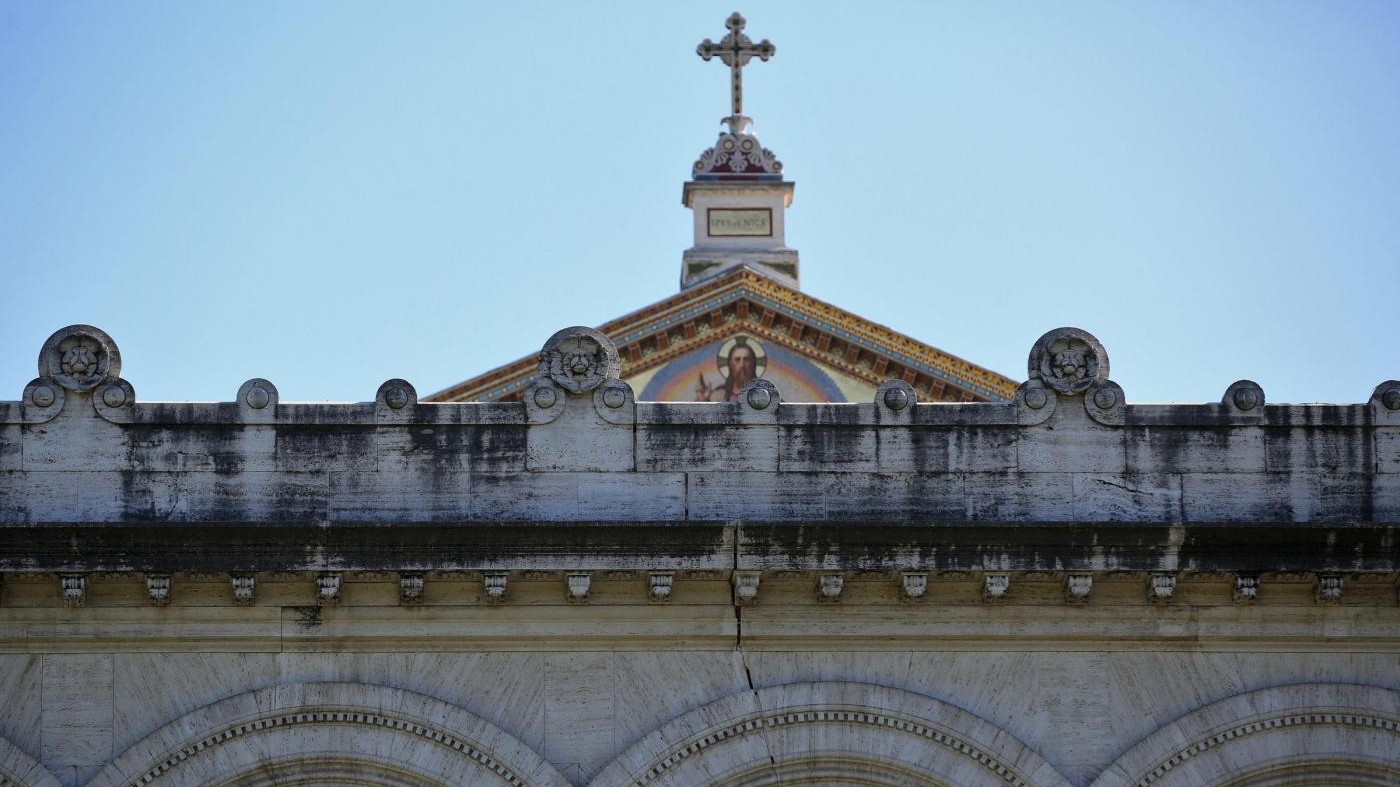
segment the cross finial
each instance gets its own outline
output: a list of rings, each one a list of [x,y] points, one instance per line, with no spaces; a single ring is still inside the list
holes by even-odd
[[[726,21],[726,26],[730,32],[717,44],[707,38],[697,46],[697,54],[706,61],[716,56],[731,69],[732,115],[729,121],[733,128],[741,128],[742,110],[742,69],[754,55],[765,62],[776,53],[776,47],[765,38],[755,45],[743,32],[747,20],[736,11]]]

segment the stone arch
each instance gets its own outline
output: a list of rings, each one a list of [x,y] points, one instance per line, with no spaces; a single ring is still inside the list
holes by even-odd
[[[1093,783],[1092,787],[1164,787],[1214,785],[1222,787],[1298,787],[1318,785],[1366,786],[1400,784],[1400,692],[1378,687],[1346,684],[1300,684],[1268,688],[1238,695],[1201,707],[1156,730],[1124,753]]]
[[[461,785],[528,787],[568,787],[568,781],[526,744],[501,729],[459,707],[419,694],[389,687],[355,683],[308,683],[268,687],[219,700],[171,721],[125,751],[89,782],[89,787],[220,785],[224,787],[260,787],[277,784],[321,785],[353,784],[365,787],[443,787]]]
[[[685,713],[647,735],[599,772],[589,787],[775,787],[782,784],[857,785],[868,787],[1019,785],[1023,787],[1068,787],[1069,783],[1044,760],[1001,727],[964,710],[926,696],[894,688],[851,682],[810,682],[777,686],[731,695]]]
[[[61,787],[61,782],[39,762],[5,738],[0,737],[0,787]]]

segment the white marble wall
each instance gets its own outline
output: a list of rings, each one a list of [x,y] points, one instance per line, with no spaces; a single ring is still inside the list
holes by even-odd
[[[39,762],[64,785],[85,785],[111,760],[166,725],[220,700],[258,689],[319,681],[393,687],[435,698],[496,726],[538,754],[571,784],[585,785],[639,740],[689,711],[730,696],[794,683],[864,684],[901,689],[966,711],[1022,742],[1072,785],[1089,785],[1129,748],[1173,720],[1212,703],[1261,689],[1302,684],[1353,684],[1400,691],[1400,654],[1354,652],[1277,653],[1229,652],[787,652],[727,650],[723,651],[518,653],[140,653],[9,655],[0,659],[0,735]]]

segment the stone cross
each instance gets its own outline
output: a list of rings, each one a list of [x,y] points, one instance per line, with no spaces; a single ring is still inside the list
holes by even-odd
[[[742,116],[742,69],[754,55],[765,62],[776,53],[776,47],[765,38],[756,45],[743,32],[746,25],[746,19],[736,11],[726,21],[726,26],[730,32],[717,44],[707,38],[698,45],[697,54],[707,62],[713,57],[718,56],[722,63],[730,67],[732,88],[732,112],[735,117]]]

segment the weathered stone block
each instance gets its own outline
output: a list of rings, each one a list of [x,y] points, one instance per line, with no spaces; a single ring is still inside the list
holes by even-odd
[[[876,431],[880,472],[908,472],[941,473],[1004,471],[1016,469],[1017,430],[1013,427],[915,427],[883,428]]]
[[[12,471],[22,469],[22,448],[21,443],[23,431],[19,424],[0,424],[0,472]]]
[[[416,472],[446,473],[471,471],[486,472],[523,472],[526,464],[526,429],[523,425],[467,424],[411,424],[400,427],[381,428],[375,431],[375,447],[378,468],[385,473]]]
[[[1368,473],[1373,471],[1374,451],[1370,438],[1374,430],[1358,428],[1321,429],[1320,428],[1264,429],[1266,467],[1269,472],[1289,472]]]
[[[1135,474],[1181,473],[1265,473],[1264,429],[1257,427],[1158,428],[1150,427],[1129,427],[1127,446],[1127,470]]]
[[[876,429],[871,427],[842,426],[821,424],[810,426],[783,426],[779,428],[779,468],[784,471],[854,472],[859,471],[874,471],[878,468]]]
[[[473,477],[472,519],[484,520],[609,521],[675,520],[684,518],[686,510],[686,476],[678,473],[638,473],[622,474],[594,473],[532,473],[528,474],[480,474]]]
[[[638,469],[645,472],[726,470],[737,471],[776,471],[778,467],[778,430],[771,426],[739,426],[638,424],[636,434],[636,460]]]
[[[966,516],[969,521],[1069,521],[1075,518],[1073,481],[1070,473],[973,473],[964,475]]]
[[[1080,399],[1061,397],[1052,418],[1044,424],[1022,428],[1018,434],[1017,451],[1017,469],[1023,472],[1079,472],[1126,473],[1125,445],[1126,430],[1118,427],[1105,427],[1089,418]]]
[[[823,491],[827,519],[847,521],[945,522],[961,520],[966,514],[963,477],[951,474],[872,474],[855,475],[837,474],[830,476]]]
[[[689,474],[689,518],[696,520],[771,520],[820,519],[825,517],[825,488],[828,478],[826,474],[812,473],[773,473],[699,472]]]
[[[1176,475],[1121,475],[1075,474],[1073,479],[1075,519],[1085,522],[1182,522],[1182,506],[1180,477]]]
[[[470,474],[460,472],[436,472],[421,470],[417,472],[335,473],[330,475],[329,512],[330,520],[338,522],[435,522],[468,520],[472,515]]]
[[[1372,488],[1371,499],[1371,520],[1376,522],[1391,523],[1400,523],[1400,474],[1388,473],[1375,475],[1371,479]]]
[[[1188,473],[1182,476],[1183,509],[1187,522],[1345,522],[1368,521],[1373,515],[1371,476],[1359,474],[1281,473],[1246,475]]]
[[[625,471],[634,469],[633,428],[632,424],[611,424],[604,420],[595,409],[592,396],[585,395],[565,397],[562,413],[553,421],[531,425],[527,432],[526,467],[533,471]]]
[[[1400,473],[1400,428],[1378,428],[1373,431],[1374,447],[1376,460],[1375,471],[1381,473]]]
[[[26,471],[47,471],[120,470],[129,468],[126,432],[123,426],[109,422],[97,416],[92,407],[90,395],[71,393],[63,411],[48,423],[27,425],[23,431],[23,460]]]
[[[296,473],[359,470],[374,470],[376,466],[375,430],[371,428],[336,429],[327,427],[293,427],[279,426],[275,432],[275,458],[274,469],[286,473]]]
[[[69,655],[49,654],[44,656],[43,673],[42,760],[69,784],[82,784],[112,757],[113,727],[112,655]]]

